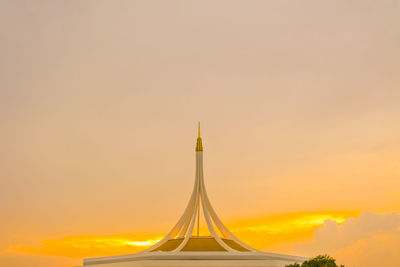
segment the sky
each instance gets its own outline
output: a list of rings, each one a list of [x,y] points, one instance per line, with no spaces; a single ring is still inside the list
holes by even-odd
[[[400,163],[400,2],[396,0],[280,1],[209,1],[44,1],[0,0],[0,266],[79,266],[85,257],[125,254],[137,252],[154,243],[169,231],[181,214],[189,198],[194,180],[195,147],[197,122],[201,121],[204,152],[205,180],[211,202],[224,223],[246,243],[265,251],[306,256],[328,253],[347,267],[395,267],[400,260]]]

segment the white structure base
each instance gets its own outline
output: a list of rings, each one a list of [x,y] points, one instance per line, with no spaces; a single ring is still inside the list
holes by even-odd
[[[283,267],[288,264],[290,264],[290,262],[274,260],[236,260],[185,260],[181,261],[173,260],[148,260],[144,261],[137,261],[125,262],[106,264],[107,265],[102,264],[90,265],[96,267],[157,267],[220,267]]]
[[[101,267],[157,267],[161,266],[166,267],[248,267],[283,267],[286,265],[296,262],[302,262],[306,258],[272,253],[256,252],[179,252],[175,253],[167,252],[144,252],[136,254],[87,259],[84,260],[84,266]]]

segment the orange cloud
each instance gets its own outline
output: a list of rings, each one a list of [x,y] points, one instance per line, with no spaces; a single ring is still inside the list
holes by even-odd
[[[313,236],[313,232],[327,220],[332,220],[339,224],[343,222],[348,218],[358,215],[359,211],[320,211],[316,212],[302,212],[283,214],[265,217],[242,220],[234,224],[229,225],[235,234],[255,247],[259,249],[266,250],[271,248],[277,244],[288,243],[310,240]]]

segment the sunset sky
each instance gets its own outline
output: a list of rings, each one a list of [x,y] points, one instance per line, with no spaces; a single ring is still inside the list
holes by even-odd
[[[398,267],[400,256],[400,6],[399,0],[277,1],[207,1],[53,1],[0,0],[0,266],[19,266],[64,267],[79,266],[85,257],[136,253],[163,237],[177,221],[188,201],[194,180],[196,128],[198,120],[202,123],[205,181],[211,202],[224,223],[243,241],[263,251],[309,256],[327,252],[347,267]]]

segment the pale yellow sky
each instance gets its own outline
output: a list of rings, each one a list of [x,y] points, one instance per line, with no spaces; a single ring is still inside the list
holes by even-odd
[[[21,1],[2,0],[0,4],[0,230],[0,265],[39,266],[54,266],[54,258],[21,252],[14,254],[15,247],[39,246],[43,240],[62,240],[84,236],[133,235],[144,241],[162,236],[177,220],[188,200],[194,177],[194,150],[197,122],[201,120],[204,146],[205,178],[211,201],[225,223],[239,228],[254,227],[251,222],[261,221],[268,226],[270,216],[282,216],[296,222],[290,214],[314,213],[323,218],[327,214],[348,218],[366,211],[385,213],[399,210],[400,170],[399,166],[400,142],[400,2],[396,0],[282,1]],[[254,239],[254,235],[242,234],[255,244],[267,248],[270,243]],[[56,264],[71,264],[66,261],[61,255]],[[307,236],[311,238],[315,228],[310,228]],[[287,242],[298,239],[282,237]]]

